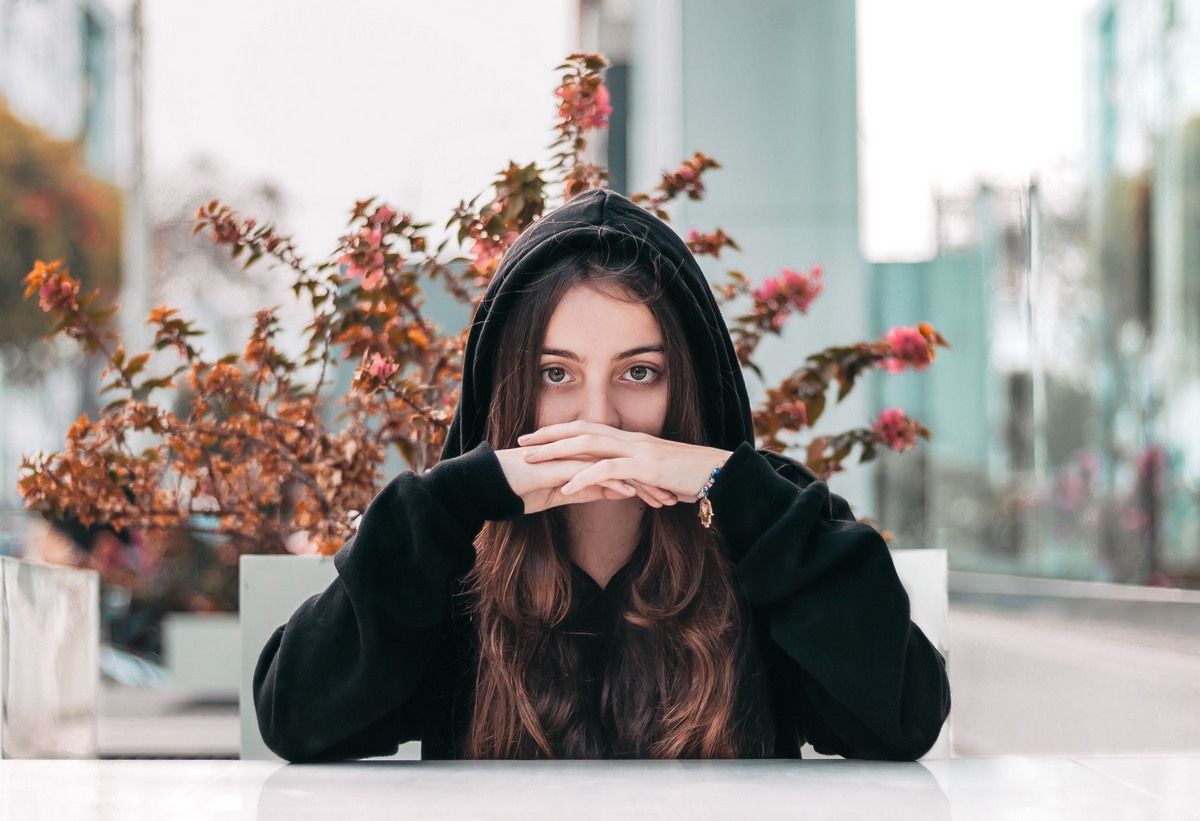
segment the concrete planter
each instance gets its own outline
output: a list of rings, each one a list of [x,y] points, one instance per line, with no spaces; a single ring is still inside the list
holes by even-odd
[[[240,667],[239,644],[239,617],[237,613],[174,612],[165,615],[162,624],[163,663],[171,677],[171,691],[192,698],[234,701],[238,698]]]
[[[240,755],[242,759],[278,759],[264,744],[258,729],[251,688],[256,661],[272,631],[285,622],[305,599],[318,593],[330,584],[337,574],[331,557],[284,555],[242,555],[239,560],[239,595],[241,674],[239,689]]]
[[[100,638],[99,577],[96,571],[36,564],[0,556],[0,758],[89,758],[96,757]]]
[[[911,618],[945,659],[948,671],[951,663],[948,638],[948,555],[946,549],[915,549],[893,550],[891,554],[898,575],[910,598]],[[936,742],[923,759],[950,758],[953,754],[953,708]]]
[[[332,556],[284,555],[242,555],[239,561],[239,602],[241,629],[241,676],[239,706],[241,729],[241,759],[279,760],[265,745],[259,733],[251,689],[253,674],[260,653],[271,633],[288,620],[301,603],[326,589],[337,575]],[[402,745],[393,759],[401,760],[420,759],[419,742]]]

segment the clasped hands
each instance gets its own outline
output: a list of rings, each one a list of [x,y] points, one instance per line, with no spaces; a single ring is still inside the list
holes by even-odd
[[[682,501],[695,502],[713,468],[724,463],[733,451],[666,440],[644,433],[626,431],[599,423],[578,420],[545,426],[518,439],[519,447],[495,451],[507,480],[515,493],[524,501],[526,515],[561,505],[638,497],[656,509]]]

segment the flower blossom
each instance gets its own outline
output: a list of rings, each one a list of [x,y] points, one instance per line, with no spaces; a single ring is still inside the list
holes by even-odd
[[[380,205],[369,218],[372,223],[380,225],[387,224],[397,214],[394,210],[385,205]]]
[[[912,448],[916,444],[917,430],[915,425],[900,408],[890,408],[881,412],[872,426],[872,431],[877,434],[882,442],[892,449],[898,451],[905,451]]]
[[[384,265],[386,259],[383,247],[383,231],[379,226],[363,228],[352,240],[352,250],[339,257],[338,262],[348,265],[346,273],[349,278],[362,280],[361,286],[364,291],[374,291],[382,285],[386,277]],[[372,218],[379,216],[379,210]]]
[[[794,309],[805,315],[814,300],[823,291],[822,272],[821,266],[814,266],[806,275],[789,268],[782,269],[779,276],[765,280],[754,292],[754,296],[757,301],[772,310],[771,325],[776,331],[781,328],[787,316]]]
[[[375,352],[367,367],[367,372],[372,376],[381,380],[386,380],[399,370],[399,365],[388,358],[384,357],[379,353]]]
[[[612,113],[609,91],[603,83],[597,83],[592,90],[588,91],[578,82],[573,81],[563,84],[554,93],[561,100],[558,113],[560,119],[574,123],[581,129],[594,129],[603,128],[608,125],[607,119]]]
[[[475,239],[472,250],[473,258],[473,266],[479,274],[486,276],[493,274],[499,266],[499,262],[507,248],[516,240],[519,232],[511,231],[504,234],[499,240],[489,236],[482,236]]]
[[[75,299],[79,290],[79,282],[66,278],[56,276],[47,280],[39,289],[39,306],[43,312],[50,312],[55,306],[60,305],[70,308],[75,307]]]
[[[693,228],[689,233],[686,242],[690,250],[695,254],[708,254],[718,258],[721,250],[724,246],[728,245],[737,249],[736,245],[721,228],[709,233],[703,233]]]
[[[910,367],[916,370],[923,370],[933,361],[934,355],[933,348],[919,326],[897,326],[888,331],[884,338],[891,350],[891,355],[880,361],[879,365],[894,373],[899,373]]]

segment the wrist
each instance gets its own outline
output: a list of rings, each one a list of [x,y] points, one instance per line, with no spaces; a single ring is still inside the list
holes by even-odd
[[[472,538],[477,534],[486,520],[498,520],[517,517],[524,513],[524,503],[509,484],[494,450],[487,441],[483,440],[471,450],[452,458],[441,462],[418,476],[420,483],[463,527]]]
[[[711,470],[703,486],[697,495],[698,509],[698,515],[702,526],[707,529],[712,527],[714,515],[712,505],[709,494],[719,477],[723,467],[733,452],[717,449],[713,449],[712,459],[717,463]]]

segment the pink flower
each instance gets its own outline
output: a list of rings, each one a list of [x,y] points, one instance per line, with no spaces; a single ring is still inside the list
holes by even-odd
[[[575,123],[581,129],[595,129],[607,127],[607,118],[612,114],[609,91],[603,83],[598,84],[589,95],[578,82],[572,81],[556,89],[555,94],[560,98],[559,115],[560,119]]]
[[[370,221],[377,224],[386,224],[395,216],[396,212],[392,209],[385,205],[380,205],[371,216]]]
[[[338,258],[338,262],[347,265],[346,276],[352,279],[362,279],[361,288],[366,291],[374,291],[383,285],[386,279],[386,273],[384,268],[385,254],[380,250],[376,250],[365,256],[361,253],[347,253]]]
[[[383,283],[385,279],[385,273],[382,267],[372,269],[363,276],[361,288],[365,291],[373,291],[379,288]]]
[[[386,380],[399,370],[399,365],[375,351],[370,362],[367,367],[367,372],[372,376],[381,380]]]
[[[595,128],[602,128],[607,126],[607,119],[612,113],[612,107],[610,103],[610,92],[604,84],[599,84],[592,97],[592,108],[590,114],[583,123],[584,127]]]
[[[913,447],[916,443],[917,429],[901,408],[890,408],[881,412],[872,426],[872,430],[877,434],[882,442],[894,450],[904,451]]]
[[[822,270],[821,266],[814,266],[806,275],[789,268],[783,268],[778,277],[766,279],[754,293],[755,299],[761,303],[768,304],[776,300],[784,300],[783,306],[772,306],[784,309],[773,318],[772,324],[777,328],[782,324],[782,317],[794,309],[805,315],[814,300],[823,291]]]
[[[518,231],[508,231],[498,240],[485,236],[476,239],[472,247],[473,261],[474,268],[481,274],[487,275],[494,273],[505,251],[517,239]]]
[[[77,294],[79,288],[78,283],[68,279],[56,277],[52,277],[45,282],[38,291],[39,297],[39,307],[45,312],[51,311],[57,303],[73,307],[74,298]]]
[[[932,361],[933,357],[930,345],[917,326],[897,326],[889,330],[884,337],[892,352],[891,356],[881,360],[880,365],[893,373],[901,372],[910,367],[916,370],[924,370]]]
[[[754,296],[757,301],[765,303],[770,302],[777,294],[781,288],[781,284],[779,280],[772,278],[767,278],[754,292]]]
[[[493,264],[500,256],[499,246],[493,241],[487,238],[476,240],[473,246],[473,266],[481,273],[493,273]]]

